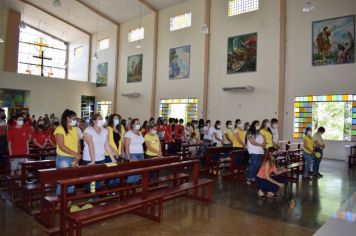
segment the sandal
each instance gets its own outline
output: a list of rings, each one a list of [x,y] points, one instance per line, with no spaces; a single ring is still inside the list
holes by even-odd
[[[277,198],[276,194],[272,193],[273,192],[268,192],[267,195],[268,198],[275,198],[273,199]]]
[[[261,198],[265,198],[265,196],[264,192],[260,189],[259,188],[257,195],[258,193],[258,197]]]

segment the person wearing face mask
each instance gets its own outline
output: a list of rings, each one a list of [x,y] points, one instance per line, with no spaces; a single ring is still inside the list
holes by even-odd
[[[278,125],[278,120],[276,118],[272,118],[271,121],[271,125],[270,129],[272,133],[273,141],[275,147],[278,148],[279,148],[279,142]]]
[[[146,148],[147,148],[146,153],[146,158],[149,159],[155,158],[158,157],[162,157],[162,154],[160,142],[157,133],[157,125],[155,124],[150,124],[149,127],[149,131],[144,137]]]
[[[192,127],[191,125],[192,131],[190,132],[194,132],[199,141],[201,140],[201,136],[199,130],[199,125],[197,120],[193,120],[192,123]]]
[[[275,151],[274,150],[274,146],[272,132],[270,129],[270,123],[268,119],[264,119],[262,122],[261,128],[260,129],[260,133],[263,137],[264,138],[264,142],[266,145],[266,149],[271,152]]]
[[[57,155],[56,160],[56,168],[66,168],[74,166],[77,166],[79,161],[81,160],[80,147],[79,137],[77,128],[75,127],[77,122],[76,119],[76,114],[73,110],[66,109],[63,113],[61,117],[60,126],[57,127],[54,132],[56,139],[57,146],[56,151]],[[75,187],[71,186],[68,189],[68,193],[72,193]],[[56,192],[58,196],[60,193],[60,186],[58,184]]]
[[[233,131],[233,127],[231,119],[230,121],[229,119],[226,123],[226,140],[231,143],[232,147],[237,147],[238,145],[238,143]]]
[[[175,140],[173,138],[173,130],[172,125],[173,127],[174,120],[173,118],[169,118],[169,123],[166,127],[165,131],[164,140],[165,144],[169,146],[168,147],[167,150],[168,154],[175,154],[176,152],[175,144]]]
[[[44,148],[47,146],[48,142],[48,135],[45,131],[45,122],[43,121],[38,121],[36,124],[34,132],[32,133],[32,137],[33,143],[36,147],[40,148]]]
[[[210,146],[211,145],[213,141],[212,134],[214,127],[212,127],[211,122],[212,121],[208,120],[207,119],[206,124],[202,129],[203,135],[203,141],[206,146]]]
[[[323,151],[325,148],[324,139],[323,141],[322,134],[326,133],[325,132],[325,128],[320,126],[313,136],[313,140],[315,149],[315,156],[313,166],[313,177],[316,178],[320,178],[324,176],[319,172],[320,163],[323,156]]]
[[[130,130],[125,133],[124,139],[124,143],[126,158],[130,161],[139,161],[144,159],[144,152],[143,147],[144,139],[140,131],[141,126],[138,118],[132,120],[130,126]],[[140,175],[133,175],[128,177],[126,182],[131,183],[138,182],[140,178]]]
[[[116,157],[117,160],[122,154],[123,150],[122,151],[123,145],[122,147],[123,134],[121,131],[122,127],[120,123],[120,116],[117,114],[111,114],[108,119],[107,122],[107,126],[109,141],[109,145],[112,152]],[[106,151],[105,154],[105,162],[108,163],[112,162],[110,157],[108,153]]]
[[[251,183],[256,181],[256,176],[258,169],[259,171],[261,159],[264,153],[264,151],[265,145],[263,136],[260,135],[259,130],[260,130],[259,121],[256,120],[252,122],[250,127],[246,135],[246,140],[248,152],[250,157],[249,161],[249,165],[247,179],[247,184],[250,185]]]
[[[5,160],[3,156],[6,153],[7,149],[7,136],[6,138],[7,132],[7,127],[5,111],[4,109],[0,108],[0,167],[3,167],[5,164]]]
[[[245,142],[244,144],[245,137],[245,133],[243,131],[242,126],[243,128],[242,123],[240,119],[236,119],[235,122],[235,126],[234,135],[236,139],[237,142],[235,147],[241,149],[245,149],[246,147]]]
[[[8,131],[7,138],[8,144],[8,148],[9,156],[16,155],[24,155],[29,154],[29,147],[30,133],[28,132],[28,128],[24,126],[24,120],[22,116],[23,115],[16,115],[15,119],[16,123],[16,125],[10,129]],[[18,170],[20,175],[21,173],[21,169],[19,169],[20,165],[19,164],[23,162],[26,162],[28,160],[25,158],[15,158],[10,161],[11,169],[11,175],[15,175],[16,171]]]
[[[221,122],[222,121],[217,120],[215,123],[214,127],[213,127],[211,132],[212,140],[212,146],[217,147],[221,147],[222,145],[223,140],[222,139]]]
[[[313,179],[309,176],[309,171],[313,160],[314,152],[314,147],[312,135],[312,130],[309,126],[308,128],[306,128],[303,140],[303,156],[305,161],[305,165],[302,179],[305,180],[309,180]]]
[[[47,134],[48,144],[52,147],[56,147],[56,141],[54,133],[55,129],[59,126],[59,122],[58,118],[54,117],[53,116],[52,123],[51,127],[47,129]]]
[[[157,121],[157,128],[158,136],[160,140],[164,140],[166,128],[166,125],[164,125],[164,122],[162,118],[158,118]]]

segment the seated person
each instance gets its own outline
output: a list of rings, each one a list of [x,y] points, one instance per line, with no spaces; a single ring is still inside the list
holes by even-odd
[[[258,192],[258,196],[260,197],[264,197],[266,192],[267,193],[267,197],[271,197],[272,198],[276,197],[276,194],[279,189],[284,187],[284,178],[280,176],[277,176],[288,171],[288,169],[284,167],[277,169],[275,164],[272,160],[271,154],[267,153],[264,157],[261,167],[258,172],[257,175],[256,183],[259,189]]]

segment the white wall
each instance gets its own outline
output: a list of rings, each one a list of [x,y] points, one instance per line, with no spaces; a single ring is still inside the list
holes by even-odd
[[[314,0],[315,10],[307,15],[301,11],[304,1],[287,0],[287,27],[286,70],[285,119],[284,134],[285,138],[292,138],[293,133],[293,102],[295,96],[312,95],[337,94],[353,94],[356,90],[356,81],[355,77],[356,71],[356,63],[351,64],[336,65],[313,67],[311,58],[312,36],[312,21],[314,21],[349,15],[355,15],[356,11],[356,1],[352,0]],[[332,158],[340,159],[344,158],[344,145],[351,144],[350,142],[338,142],[328,141],[325,156]]]
[[[143,16],[141,20],[141,26],[143,26],[145,31],[143,43],[143,47],[139,49],[135,47],[135,43],[128,43],[128,32],[139,27],[139,18],[122,24],[120,31],[120,44],[119,49],[120,53],[119,64],[119,80],[118,103],[118,107],[117,112],[125,117],[136,117],[140,119],[148,119],[150,116],[151,105],[152,83],[153,52],[154,27],[154,14],[148,14],[150,15]],[[128,56],[136,55],[139,54],[143,54],[142,82],[127,83],[127,70]],[[121,96],[124,93],[132,93],[136,92],[140,93],[140,97],[132,98]]]
[[[227,17],[227,1],[212,0],[211,11],[211,29],[209,77],[208,118],[214,120],[218,119],[224,122],[229,119],[233,120],[239,118],[245,121],[251,121],[255,119],[263,120],[262,119],[275,117],[278,111],[279,49],[279,0],[260,1],[259,11],[257,11],[235,16]],[[227,74],[227,41],[229,37],[241,35],[257,32],[257,68],[256,72],[251,72],[232,74]],[[251,93],[245,93],[227,92],[221,91],[223,87],[245,86],[246,85],[254,86],[255,90]]]
[[[114,96],[115,82],[115,60],[117,48],[116,43],[116,35],[117,30],[116,26],[112,26],[110,29],[104,31],[98,32],[97,38],[94,33],[92,37],[91,66],[90,81],[95,84],[96,80],[96,73],[98,64],[108,62],[108,82],[106,87],[97,87],[95,95],[96,102],[102,100],[108,101],[112,101]],[[98,41],[106,38],[110,38],[110,44],[108,49],[97,51],[98,56],[98,60],[92,60],[94,54],[96,50],[97,45],[95,42],[95,38]]]
[[[59,116],[66,109],[74,110],[80,117],[81,101],[81,95],[95,95],[95,85],[87,82],[82,82],[58,79],[48,78],[38,76],[26,75],[9,72],[0,71],[0,88],[9,89],[28,90],[30,93],[29,109],[31,114],[40,115],[54,113]]]
[[[7,39],[6,38],[7,22],[8,12],[7,8],[2,9],[4,8],[3,7],[2,3],[0,6],[0,14],[3,9],[3,15],[3,16],[0,23],[1,25],[2,33],[1,37],[2,35],[3,39]],[[4,61],[5,47],[5,43],[0,43],[0,70],[3,70]]]
[[[72,80],[81,81],[88,81],[88,70],[89,62],[88,64],[89,43],[89,37],[87,36],[79,40],[69,43],[68,52],[68,79]],[[78,48],[79,47],[83,47],[83,55],[80,57],[75,57],[74,54],[74,49]]]
[[[157,67],[157,79],[156,108],[155,115],[159,116],[159,101],[163,98],[198,98],[198,114],[200,118],[202,115],[202,108],[204,73],[204,35],[199,31],[204,21],[204,0],[194,0],[179,4],[163,10],[159,11],[158,44]],[[190,78],[186,79],[169,80],[169,49],[189,45],[191,46],[190,65]],[[192,27],[171,32],[169,30],[169,19],[174,16],[186,13],[187,12],[192,12]]]

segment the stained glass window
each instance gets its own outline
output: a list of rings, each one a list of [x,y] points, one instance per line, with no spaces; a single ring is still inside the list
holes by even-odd
[[[326,130],[330,131],[325,133],[326,139],[338,141],[356,141],[356,95],[348,95],[345,94],[341,95],[335,95],[301,96],[295,97],[294,106],[294,138],[302,138],[306,127],[311,127],[315,131],[320,126],[327,126]]]
[[[18,73],[37,75],[46,77],[65,78],[66,72],[67,44],[63,41],[57,39],[42,32],[36,30],[27,25],[26,28],[21,30],[19,40],[18,65]]]
[[[142,27],[129,31],[128,36],[128,42],[132,42],[144,39],[144,27]]]
[[[160,117],[169,118],[176,118],[180,119],[181,118],[188,122],[198,119],[198,99],[196,98],[188,98],[184,99],[180,98],[176,99],[173,98],[169,99],[161,99],[160,102],[160,110],[159,115]]]
[[[189,27],[191,27],[192,23],[192,16],[191,12],[189,12],[178,16],[172,17],[170,19],[170,31],[173,31]]]
[[[258,10],[259,8],[259,0],[229,0],[228,5],[228,16],[232,16],[241,14],[249,12]]]

